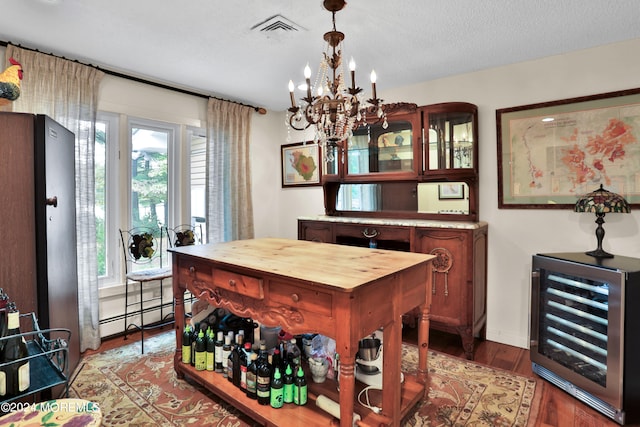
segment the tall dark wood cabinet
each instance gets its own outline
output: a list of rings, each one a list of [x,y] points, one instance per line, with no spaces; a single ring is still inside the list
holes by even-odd
[[[21,313],[36,312],[41,329],[56,328],[66,328],[71,330],[71,339],[69,343],[69,372],[73,372],[80,359],[79,333],[75,198],[75,137],[71,132],[47,116],[18,113],[0,113],[0,216],[0,285],[16,303]]]

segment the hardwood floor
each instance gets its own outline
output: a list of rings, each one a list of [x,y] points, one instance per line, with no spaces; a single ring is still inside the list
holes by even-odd
[[[542,380],[542,400],[534,427],[613,427],[619,425],[547,381]],[[528,350],[494,342],[476,340],[474,361],[493,367],[513,372],[521,375],[538,377],[532,371]],[[429,348],[438,351],[462,358],[465,357],[460,342],[460,338],[454,335],[430,330]],[[412,331],[405,328],[404,340],[410,342],[415,342]],[[639,424],[625,424],[629,426]]]
[[[542,401],[534,427],[609,427],[620,426],[618,424],[551,384],[542,380]],[[520,348],[488,341],[482,341],[476,340],[475,361],[479,363],[506,370],[525,376],[536,376],[532,373],[528,350]],[[429,344],[431,349],[458,357],[465,358],[458,336],[431,330]],[[88,355],[104,351],[134,342],[140,339],[140,333],[133,333],[126,341],[121,337],[112,338],[104,341],[97,351],[88,350],[84,355]],[[405,328],[404,335],[404,341],[416,343],[416,332],[410,328]],[[146,337],[171,330],[168,326],[157,330],[145,332]],[[625,424],[629,426],[639,426],[640,424]]]

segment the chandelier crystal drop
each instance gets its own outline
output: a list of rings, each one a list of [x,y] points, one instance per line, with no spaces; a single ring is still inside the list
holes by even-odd
[[[327,44],[318,71],[314,85],[311,84],[311,70],[308,63],[304,71],[306,85],[306,96],[302,97],[303,105],[297,105],[294,92],[295,88],[293,81],[289,80],[289,89],[291,101],[288,123],[291,128],[301,131],[312,125],[315,127],[315,141],[322,145],[326,157],[330,151],[326,147],[340,147],[360,125],[383,122],[383,127],[387,129],[386,113],[381,99],[377,98],[376,89],[376,73],[371,71],[372,97],[365,101],[371,105],[368,109],[363,107],[362,89],[355,85],[355,62],[352,57],[349,62],[350,78],[350,86],[347,86],[343,63],[342,50],[343,33],[336,30],[335,19],[336,12],[342,10],[347,3],[343,0],[324,0],[323,4],[326,10],[332,12],[333,29],[323,35]]]

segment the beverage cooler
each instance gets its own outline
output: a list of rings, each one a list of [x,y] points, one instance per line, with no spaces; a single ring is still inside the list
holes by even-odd
[[[581,253],[536,254],[532,260],[531,329],[530,355],[534,372],[578,399],[620,424],[640,422],[640,259],[618,256],[611,258],[597,258]]]

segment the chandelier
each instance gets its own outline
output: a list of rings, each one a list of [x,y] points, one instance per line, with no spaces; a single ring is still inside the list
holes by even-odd
[[[300,99],[305,103],[301,106],[296,104],[293,81],[289,80],[289,90],[292,105],[289,109],[288,123],[293,129],[302,131],[314,124],[316,133],[314,140],[320,143],[323,148],[341,146],[360,125],[383,121],[383,127],[387,128],[386,114],[381,100],[376,96],[376,71],[371,71],[372,97],[365,101],[371,105],[367,108],[362,108],[362,89],[355,85],[355,60],[351,59],[349,65],[351,87],[345,85],[345,76],[342,58],[342,43],[345,34],[336,30],[335,18],[336,12],[342,10],[347,3],[343,0],[323,0],[324,8],[332,13],[333,29],[323,35],[327,43],[313,88],[311,84],[311,70],[308,63],[304,70],[306,85],[306,96]],[[324,150],[325,156],[329,150]]]

